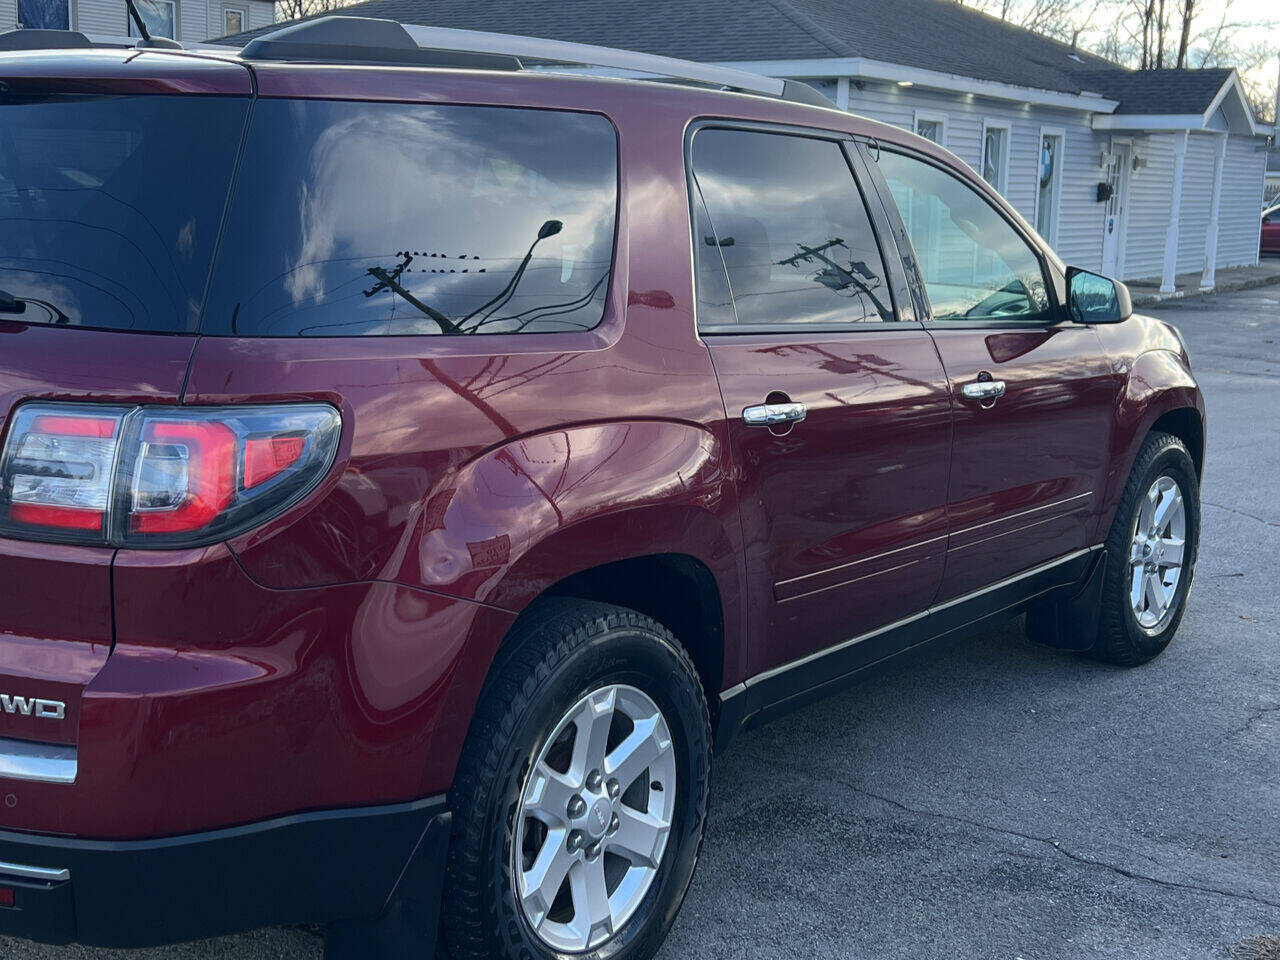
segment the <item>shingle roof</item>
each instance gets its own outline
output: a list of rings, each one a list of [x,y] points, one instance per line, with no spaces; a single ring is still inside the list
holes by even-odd
[[[343,15],[381,17],[407,23],[486,30],[597,44],[700,61],[825,59],[860,57],[1034,88],[1078,92],[1087,89],[1074,77],[1078,71],[1123,71],[1108,61],[946,0],[716,0],[562,0],[543,4],[517,0],[367,0],[334,12]],[[273,28],[238,33],[232,40],[242,43]]]
[[[1109,61],[947,0],[644,0],[559,0],[552,4],[520,0],[367,0],[334,12],[345,15],[379,17],[409,23],[495,31],[608,46],[699,61],[766,61],[857,57],[1020,86],[1071,93],[1092,92],[1123,101],[1120,113],[1201,113],[1223,85],[1229,70],[1131,72]],[[242,43],[274,27],[238,34],[228,40]]]
[[[1204,113],[1231,76],[1232,70],[1224,68],[1204,69],[1171,69],[1123,72],[1107,71],[1081,74],[1081,78],[1093,90],[1120,102],[1115,114],[1158,114],[1183,115]]]

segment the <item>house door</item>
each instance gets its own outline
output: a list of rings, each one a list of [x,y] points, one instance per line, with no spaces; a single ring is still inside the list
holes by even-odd
[[[1118,277],[1122,266],[1121,250],[1126,230],[1126,205],[1131,153],[1130,145],[1126,143],[1115,143],[1112,147],[1106,168],[1106,181],[1112,193],[1106,202],[1104,224],[1102,274],[1111,277]]]

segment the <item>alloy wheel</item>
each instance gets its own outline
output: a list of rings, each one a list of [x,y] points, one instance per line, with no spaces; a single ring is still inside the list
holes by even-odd
[[[610,685],[591,692],[568,710],[545,741],[522,790],[512,857],[516,896],[527,924],[542,942],[557,951],[580,952],[594,949],[612,938],[637,911],[656,880],[672,828],[677,795],[676,758],[669,726],[655,702],[641,690],[627,685]]]
[[[1165,622],[1173,610],[1182,576],[1186,549],[1186,512],[1181,489],[1172,477],[1162,474],[1153,483],[1139,505],[1129,556],[1131,576],[1130,603],[1138,624],[1146,630],[1156,629]]]

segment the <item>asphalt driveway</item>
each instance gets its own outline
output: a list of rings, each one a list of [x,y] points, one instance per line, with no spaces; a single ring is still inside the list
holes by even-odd
[[[1185,332],[1208,400],[1210,420],[1201,559],[1191,604],[1178,640],[1158,662],[1128,672],[1030,646],[1016,623],[964,642],[928,662],[898,669],[737,740],[718,764],[710,830],[698,877],[662,960],[841,958],[1024,958],[1221,958],[1245,938],[1280,933],[1280,396],[1280,286],[1153,307]],[[296,960],[319,960],[320,940],[308,930],[281,929],[137,953],[46,947],[0,938],[0,958],[31,960]]]

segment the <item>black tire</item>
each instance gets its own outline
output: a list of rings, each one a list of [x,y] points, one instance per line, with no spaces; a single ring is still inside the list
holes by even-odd
[[[1201,518],[1198,478],[1192,458],[1181,440],[1169,434],[1154,431],[1144,441],[1131,472],[1105,545],[1107,563],[1097,639],[1087,655],[1099,660],[1123,666],[1138,666],[1158,656],[1171,642],[1182,620],[1197,558]],[[1169,476],[1179,485],[1186,516],[1186,542],[1182,572],[1169,612],[1161,621],[1149,628],[1140,624],[1130,602],[1131,572],[1129,553],[1139,516],[1142,499],[1160,476]]]
[[[575,960],[646,960],[655,954],[668,933],[687,892],[700,850],[707,808],[711,760],[711,729],[705,697],[692,660],[667,629],[637,612],[603,603],[564,599],[539,601],[524,614],[498,656],[472,722],[451,795],[454,823],[442,911],[442,926],[451,960],[556,960],[565,955],[548,948],[532,930],[515,896],[511,854],[521,793],[530,767],[564,712],[586,695],[606,685],[625,684],[640,689],[658,705],[670,729],[676,753],[677,799],[671,832],[655,880],[638,909],[613,937],[589,952],[572,954]]]

